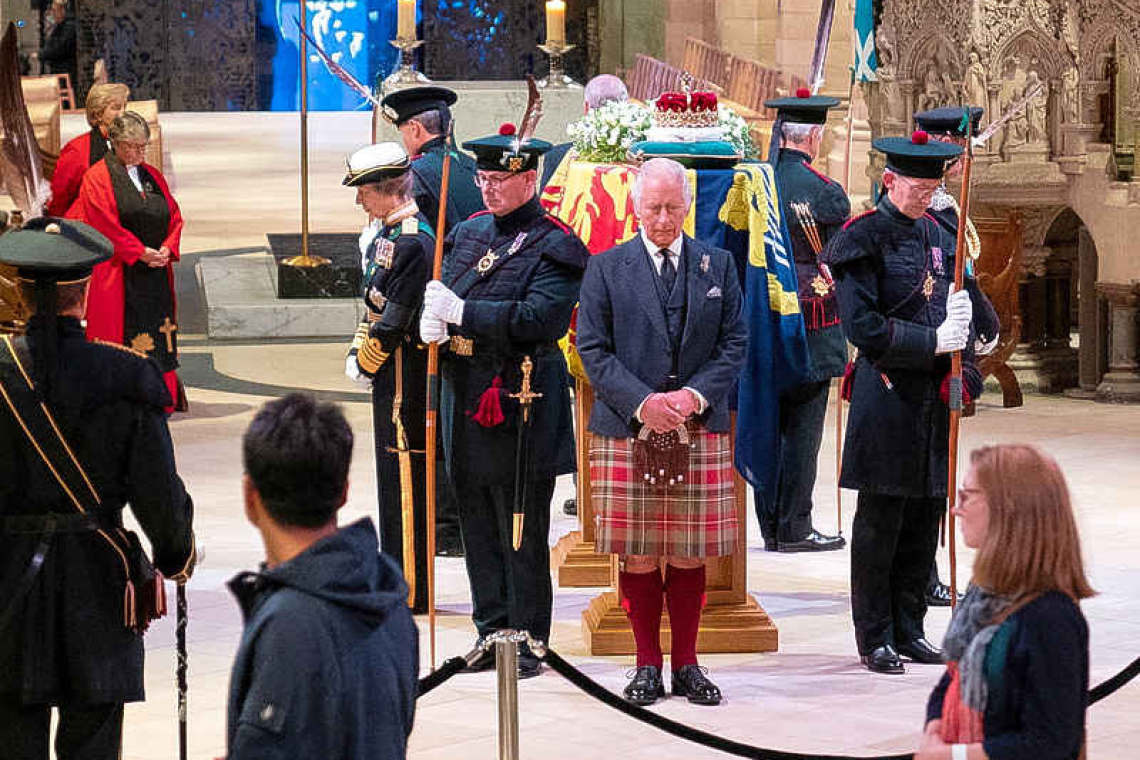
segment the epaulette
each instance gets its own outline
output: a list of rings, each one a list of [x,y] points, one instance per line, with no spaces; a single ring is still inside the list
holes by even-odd
[[[97,338],[92,338],[89,342],[99,345],[111,348],[127,353],[131,354],[143,359],[149,359],[148,354],[125,345]]]
[[[415,216],[409,216],[402,220],[401,225],[401,235],[414,235],[418,233],[420,228],[419,219]]]
[[[802,165],[822,180],[829,184],[838,184],[835,180],[822,173],[811,164],[805,161]]]
[[[873,208],[855,216],[851,218],[845,222],[842,229],[846,230],[856,221],[863,218],[868,216],[876,212],[878,208]]]
[[[474,213],[468,217],[468,221],[484,215],[492,213],[488,209],[483,209]]]

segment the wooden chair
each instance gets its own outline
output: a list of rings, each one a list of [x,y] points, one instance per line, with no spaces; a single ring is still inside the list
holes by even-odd
[[[60,100],[59,79],[54,75],[21,77],[21,86],[29,117],[32,123],[37,141],[42,151],[58,155],[61,148],[60,123]]]
[[[73,89],[69,73],[56,74],[59,84],[59,100],[61,110],[65,112],[75,112],[79,110],[74,90]]]

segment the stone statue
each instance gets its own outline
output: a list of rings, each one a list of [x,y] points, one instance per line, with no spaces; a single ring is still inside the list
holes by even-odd
[[[938,71],[938,66],[932,61],[927,68],[924,79],[924,87],[918,98],[918,111],[922,111],[937,108],[943,105],[943,99],[941,91],[941,84]]]
[[[885,35],[880,35],[876,41],[878,61],[878,68],[876,72],[878,82],[879,112],[883,121],[905,122],[907,118],[904,100],[896,78],[896,62],[893,46]]]
[[[1073,66],[1066,69],[1063,75],[1062,84],[1062,110],[1065,123],[1080,123],[1080,98],[1079,75],[1077,68]]]
[[[1038,96],[1031,101],[1026,110],[1026,140],[1032,144],[1047,142],[1047,107],[1049,91],[1047,84]],[[1027,72],[1024,93],[1032,92],[1040,83],[1039,75],[1034,69]]]
[[[1026,144],[1027,122],[1026,112],[1022,110],[1011,118],[1004,128],[1003,145],[1004,151]],[[1016,103],[1023,96],[1023,89],[1014,83],[1008,83],[1006,87],[1003,87],[1000,104],[1000,110],[1003,114],[1007,112],[1012,104]]]
[[[967,100],[969,105],[988,108],[987,78],[985,68],[981,62],[978,53],[972,51],[969,55],[969,60],[965,80],[965,88]]]

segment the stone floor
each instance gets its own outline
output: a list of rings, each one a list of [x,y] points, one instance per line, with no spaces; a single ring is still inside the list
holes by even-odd
[[[211,759],[224,753],[226,689],[242,621],[223,584],[239,570],[254,567],[262,557],[258,535],[244,521],[240,501],[240,436],[258,405],[291,389],[305,389],[342,404],[358,435],[345,521],[375,513],[375,490],[368,399],[341,376],[343,343],[294,340],[253,343],[208,342],[203,336],[204,320],[192,268],[196,258],[263,245],[265,231],[290,231],[298,212],[294,122],[282,114],[175,114],[162,117],[169,174],[188,221],[178,276],[183,362],[192,411],[171,421],[179,464],[195,500],[197,534],[207,554],[188,588],[190,607],[190,757]],[[654,708],[664,715],[742,742],[804,753],[870,755],[913,750],[917,745],[927,695],[941,672],[935,666],[910,666],[905,676],[873,676],[858,666],[850,625],[847,551],[818,555],[775,555],[761,551],[754,521],[749,527],[748,585],[780,629],[780,651],[762,655],[718,655],[703,658],[727,697],[720,708],[701,708],[671,699]],[[1091,627],[1093,684],[1101,682],[1140,654],[1140,523],[1131,500],[1140,487],[1140,407],[1119,407],[1054,397],[1029,396],[1021,409],[1007,410],[985,403],[963,427],[963,452],[989,442],[1032,441],[1060,460],[1073,490],[1092,581],[1101,594],[1082,605]],[[551,672],[520,685],[523,758],[697,758],[721,756],[634,722],[586,696]],[[410,745],[413,758],[491,758],[497,752],[494,674],[459,675],[420,701]],[[124,758],[149,759],[174,755],[177,739],[173,619],[168,617],[147,634],[147,702],[127,707]],[[309,124],[314,143],[314,227],[322,231],[352,231],[362,220],[349,192],[338,185],[343,156],[366,136],[367,115],[320,115]],[[581,636],[580,613],[598,589],[556,589],[553,647],[612,690],[620,690],[632,658],[588,657]],[[1095,760],[1140,756],[1140,682],[1089,710],[1089,757]],[[442,559],[437,562],[439,659],[465,652],[473,639],[468,590],[462,560]],[[825,531],[835,530],[833,421],[829,419],[821,459],[816,526]],[[558,508],[573,488],[564,477],[554,498],[551,543],[575,526]],[[930,638],[939,640],[949,619],[947,610],[933,610],[928,617]],[[849,533],[855,494],[844,493],[844,530]],[[970,552],[960,554],[961,579],[969,573]],[[426,619],[420,621],[426,660]]]

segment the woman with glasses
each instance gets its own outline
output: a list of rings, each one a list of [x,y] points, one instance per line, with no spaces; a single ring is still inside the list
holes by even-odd
[[[162,371],[173,403],[170,409],[185,410],[185,396],[177,376],[177,323],[172,263],[179,259],[179,242],[184,221],[162,173],[144,161],[150,134],[145,118],[128,110],[114,119],[109,131],[112,150],[84,174],[74,214],[110,238],[115,247],[114,258],[95,267],[90,288],[87,312],[87,337],[123,345],[154,358]]]
[[[903,656],[916,663],[941,664],[942,652],[924,636],[925,592],[947,494],[949,409],[946,401],[951,352],[962,351],[969,361],[975,340],[996,338],[997,325],[986,317],[985,297],[973,284],[954,292],[955,239],[926,212],[950,161],[963,152],[958,145],[930,140],[924,131],[909,137],[879,138],[872,145],[887,155],[883,184],[887,191],[873,211],[851,219],[829,243],[819,258],[833,270],[839,313],[846,337],[859,351],[849,381],[851,408],[844,446],[840,485],[859,492],[851,539],[852,609],[856,641],[862,664],[874,673],[904,673]],[[980,394],[981,378],[975,373],[963,375],[969,397]]]
[[[1078,531],[1065,480],[1055,461],[1030,445],[1015,444],[985,447],[974,452],[954,510],[966,545],[976,550],[971,583],[945,635],[946,671],[928,701],[926,727],[915,760],[1002,760],[1020,758],[1047,760],[1076,760],[1082,754],[1089,673],[1089,633],[1079,602],[1095,593],[1086,579]]]
[[[57,161],[51,181],[52,195],[47,208],[47,216],[64,217],[77,199],[82,179],[88,168],[102,159],[110,149],[108,134],[113,122],[125,109],[130,93],[128,86],[120,83],[94,84],[89,91],[86,100],[86,116],[90,130],[69,141],[63,148]]]

